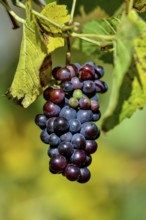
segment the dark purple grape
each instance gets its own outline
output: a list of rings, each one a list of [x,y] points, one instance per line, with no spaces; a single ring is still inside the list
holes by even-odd
[[[98,102],[99,99],[97,93],[96,95],[96,91],[94,94],[88,94],[88,98],[89,97],[91,101],[93,100]]]
[[[51,158],[55,156],[61,155],[60,154],[58,150],[58,148],[54,148],[50,146],[48,149],[48,156]]]
[[[43,96],[45,100],[49,100],[50,98],[50,92],[54,89],[51,87],[49,87],[45,89],[43,93]]]
[[[84,80],[82,81],[87,80],[94,80],[95,70],[94,71],[94,66],[93,66],[89,64],[85,64],[80,70],[80,76],[81,80]]]
[[[77,67],[78,71],[78,73],[81,67],[79,63],[75,63],[73,64]]]
[[[64,106],[60,112],[59,116],[62,117],[66,118],[68,120],[75,119],[77,116],[76,110],[68,106],[65,106],[65,108]]]
[[[93,117],[93,114],[91,110],[79,110],[77,113],[77,119],[82,123],[88,122],[92,121]]]
[[[84,80],[83,87],[83,92],[86,94],[90,94],[94,92],[95,92],[96,89],[95,84],[93,81],[89,80],[85,81]]]
[[[79,104],[80,108],[85,109],[90,109],[91,105],[91,102],[89,98],[87,97],[83,97],[79,100]]]
[[[79,179],[80,173],[80,168],[74,164],[68,164],[65,169],[64,174],[68,180],[73,181],[75,181]]]
[[[69,127],[69,123],[67,119],[63,117],[57,117],[54,121],[54,131],[58,134],[62,134],[68,131]]]
[[[59,69],[63,68],[60,66],[55,67],[52,71],[52,74],[55,79],[59,80],[58,77],[57,73]]]
[[[60,140],[63,141],[70,142],[72,138],[72,133],[70,132],[68,132],[60,136]]]
[[[81,82],[80,81],[78,77],[73,77],[71,80],[72,86],[73,84],[73,89],[81,89],[83,87],[83,83]]]
[[[37,126],[38,125],[41,129],[44,129],[46,127],[47,117],[43,114],[37,114],[35,118],[35,122]]]
[[[50,170],[58,173],[64,172],[63,171],[65,168],[67,164],[67,161],[65,157],[61,155],[55,155],[57,156],[53,156],[50,160],[49,165]]]
[[[74,150],[74,149],[73,145],[69,142],[61,142],[58,147],[58,149],[59,153],[63,155],[68,158],[69,157],[73,154]]]
[[[91,109],[92,111],[96,111],[99,110],[100,107],[99,102],[95,101],[96,100],[91,100]]]
[[[83,167],[88,167],[92,162],[92,157],[90,155],[86,155],[86,159],[83,165]]]
[[[75,133],[79,132],[81,128],[81,124],[79,120],[77,119],[71,119],[69,122],[69,129],[71,133]]]
[[[104,73],[104,68],[101,66],[96,66],[95,64],[95,79],[101,79],[99,78],[103,77]]]
[[[61,141],[59,137],[54,133],[53,133],[49,136],[48,140],[49,144],[55,146],[59,145]]]
[[[100,130],[99,129],[96,125],[95,123],[91,122],[87,122],[83,124],[81,130],[81,134],[87,139],[94,139],[98,138],[100,134]]]
[[[81,168],[80,171],[80,176],[78,180],[76,181],[80,183],[84,183],[88,182],[91,176],[91,174],[88,168],[84,167],[86,168]]]
[[[105,93],[108,89],[108,85],[104,82],[99,80],[95,80],[95,84],[96,92],[99,93]]]
[[[73,90],[73,85],[71,81],[66,81],[62,83],[61,82],[61,87],[64,92],[72,92]]]
[[[86,154],[84,150],[77,149],[76,151],[75,149],[70,159],[70,162],[77,165],[77,166],[81,167],[85,164],[86,160]]]
[[[99,110],[95,112],[93,112],[93,121],[98,121],[101,117],[101,112]]]
[[[71,75],[70,70],[66,67],[64,67],[60,69],[57,71],[57,76],[58,80],[61,80],[62,82],[71,80]]]
[[[48,133],[46,128],[44,129],[43,129],[40,135],[40,138],[44,143],[49,144],[49,139],[50,135]]]
[[[53,117],[49,118],[46,124],[48,134],[49,133],[50,134],[54,132],[54,121],[56,118],[57,117]]]
[[[54,89],[50,91],[50,101],[51,101],[56,104],[59,104],[64,100],[65,96],[64,91],[61,89]]]
[[[96,151],[98,147],[97,142],[93,140],[86,140],[85,152],[88,154],[93,154],[95,151],[96,153]]]
[[[60,111],[61,110],[59,106],[50,101],[48,101],[44,104],[43,108],[44,114],[48,117],[55,117],[59,115]]]
[[[84,149],[86,144],[86,141],[83,135],[79,133],[77,133],[73,135],[71,142],[73,144],[74,148],[79,149]]]
[[[78,67],[77,69],[76,65],[72,64],[70,64],[66,66],[70,71],[71,75],[71,78],[77,76],[78,74]]]

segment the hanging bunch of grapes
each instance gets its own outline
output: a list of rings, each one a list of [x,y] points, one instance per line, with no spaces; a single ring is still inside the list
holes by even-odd
[[[38,114],[35,119],[36,124],[42,129],[40,137],[43,142],[49,145],[48,152],[48,156],[50,157],[49,166],[50,172],[54,174],[62,174],[71,181],[77,181],[81,183],[85,183],[89,180],[91,175],[89,169],[87,168],[91,163],[92,159],[91,155],[96,151],[98,146],[96,140],[100,135],[100,130],[96,124],[96,123],[101,117],[99,101],[97,93],[103,93],[107,91],[108,87],[106,83],[99,79],[104,75],[104,71],[103,67],[95,65],[93,62],[89,62],[81,66],[78,64],[71,64],[64,67],[55,67],[52,72],[52,75],[56,81],[57,86],[53,86],[49,87],[44,91],[43,95],[46,102],[43,107],[43,114]]]

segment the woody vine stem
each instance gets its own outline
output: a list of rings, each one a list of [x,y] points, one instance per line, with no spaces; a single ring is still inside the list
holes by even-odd
[[[105,47],[113,44],[115,37],[114,35],[104,35],[88,34],[82,34],[74,32],[74,29],[77,29],[76,25],[78,24],[74,23],[73,24],[74,11],[75,13],[76,0],[73,0],[73,2],[71,12],[71,18],[68,24],[67,25],[63,25],[59,24],[45,16],[34,10],[32,10],[32,12],[35,16],[40,18],[44,20],[49,23],[50,23],[58,28],[60,28],[63,34],[63,38],[64,36],[66,39],[71,37],[80,39],[88,42],[98,46],[99,47]],[[18,24],[16,22],[22,23],[22,24],[26,25],[26,21],[17,15],[11,8],[6,1],[7,0],[0,0],[0,3],[5,7],[8,12],[13,23],[14,28],[18,28]],[[16,1],[16,6],[26,10],[26,5],[18,1]],[[102,43],[95,40],[96,39],[101,40],[102,38]]]

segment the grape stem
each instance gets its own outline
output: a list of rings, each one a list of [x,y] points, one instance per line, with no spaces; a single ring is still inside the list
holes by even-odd
[[[73,21],[75,10],[76,4],[76,0],[73,0],[71,12],[71,18],[69,22],[70,25]]]
[[[9,14],[13,17],[13,22],[14,20],[14,19],[19,22],[25,24],[25,20],[18,16],[10,7],[7,3],[2,0],[0,0],[0,3],[5,7]]]
[[[78,37],[78,38],[82,37],[86,37],[95,38],[103,40],[112,40],[110,41],[115,40],[115,35],[103,35],[89,34],[83,34],[73,33],[75,32],[71,33],[71,36],[74,37]]]

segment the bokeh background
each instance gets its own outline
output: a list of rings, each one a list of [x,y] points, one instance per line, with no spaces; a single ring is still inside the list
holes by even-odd
[[[35,114],[42,112],[42,106],[44,102],[41,97],[27,109],[23,109],[8,99],[3,95],[10,85],[14,75],[18,61],[21,40],[22,28],[16,30],[12,30],[11,24],[4,9],[0,4],[0,220],[77,220],[81,219],[88,220],[145,220],[146,218],[146,118],[146,108],[135,113],[131,119],[127,119],[107,134],[103,133],[98,141],[99,147],[97,151],[93,156],[93,161],[90,167],[92,178],[87,184],[81,184],[74,182],[70,182],[65,178],[60,175],[52,175],[48,170],[47,146],[39,140],[40,130],[34,123]],[[106,74],[104,78],[109,84],[109,90],[107,94],[101,96],[100,99],[102,113],[104,113],[107,106],[112,84],[112,64],[104,64]],[[107,4],[105,1],[99,0],[98,3],[108,14],[112,15],[118,8],[122,1],[115,1],[109,0]],[[65,49],[57,49],[53,55],[53,65],[64,65],[65,59]],[[91,59],[78,51],[72,50],[72,61],[82,63]],[[91,0],[89,5],[88,1],[78,0],[77,12],[80,5],[84,4],[86,11],[90,11],[97,5],[97,1]],[[70,9],[71,1],[67,1],[61,0],[60,3],[67,4]],[[16,12],[23,17],[23,12],[13,7]]]

